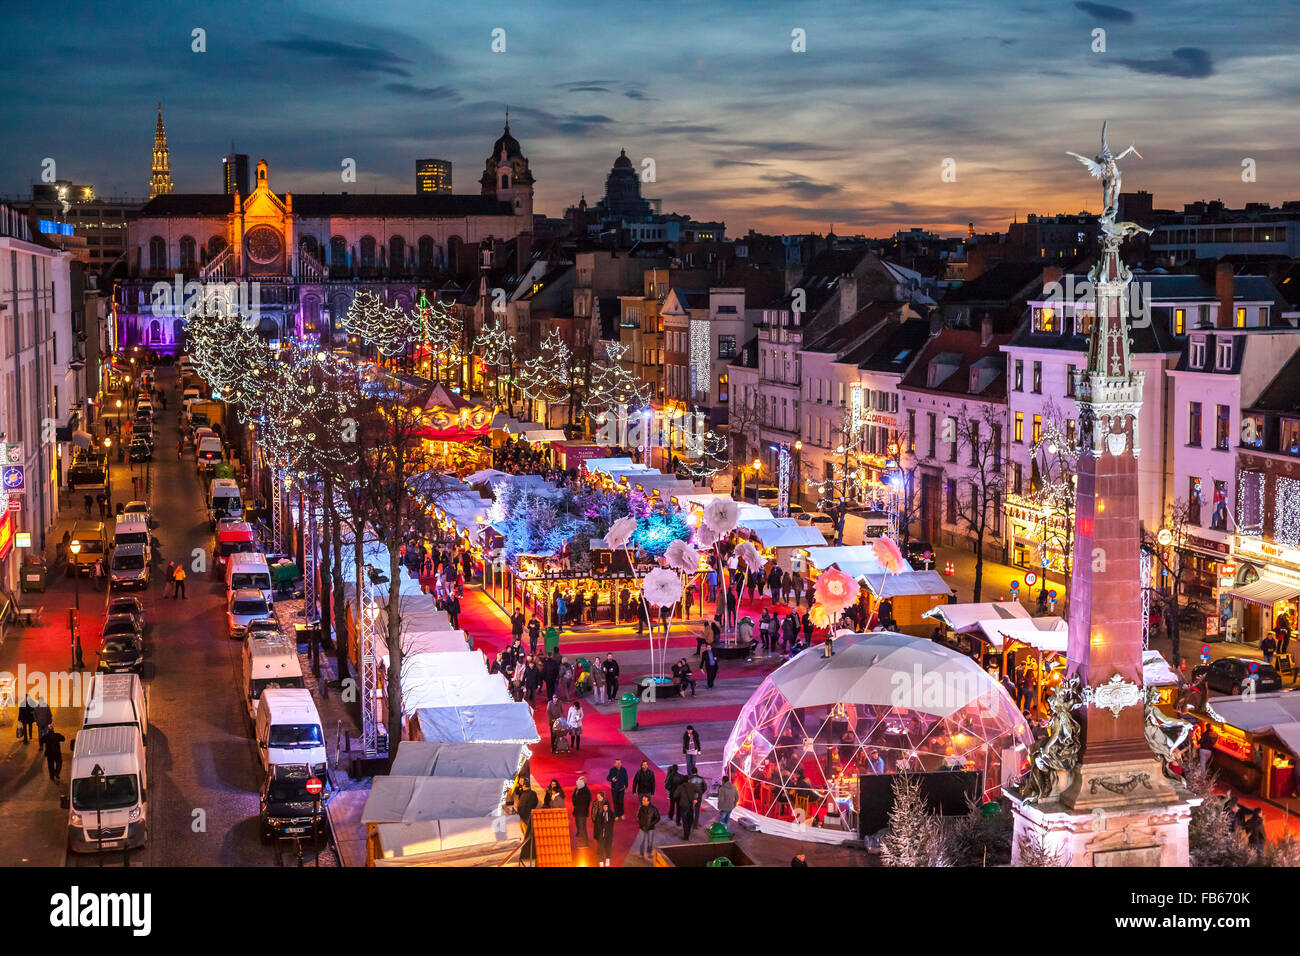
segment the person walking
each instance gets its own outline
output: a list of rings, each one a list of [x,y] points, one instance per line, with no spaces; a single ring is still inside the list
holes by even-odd
[[[67,738],[50,726],[41,738],[41,747],[46,760],[50,779],[56,782],[60,780],[63,760],[61,744]]]
[[[530,653],[536,658],[540,636],[540,623],[535,616],[529,622],[527,627],[529,638]]]
[[[550,732],[550,751],[553,755],[557,753],[557,741],[564,732],[563,717],[564,711],[557,695],[552,694],[548,702],[546,710],[548,725]]]
[[[629,783],[628,771],[622,766],[621,759],[615,759],[613,765],[607,775],[606,780],[609,784],[612,804],[616,820],[624,817],[625,802],[625,796]]]
[[[683,831],[683,839],[688,841],[697,819],[700,799],[703,794],[698,790],[694,777],[689,777],[680,784],[674,793],[674,797],[679,808],[680,820]]]
[[[640,766],[632,781],[632,791],[635,797],[648,796],[653,797],[655,790],[655,777],[647,760],[642,760]]]
[[[87,493],[84,497],[84,508],[86,520],[91,517],[91,510],[94,503],[94,499],[92,495]]]
[[[576,753],[580,748],[583,725],[583,711],[580,701],[575,699],[571,704],[566,715],[567,727],[571,749]]]
[[[696,771],[696,759],[701,751],[701,744],[699,734],[692,725],[688,725],[683,735],[683,744],[682,749],[687,761],[687,773],[693,775]]]
[[[759,624],[759,628],[763,650],[765,654],[770,652],[773,648],[773,621],[769,608],[764,608]]]
[[[546,686],[547,699],[556,696],[560,670],[560,661],[558,656],[548,652],[541,666],[542,678]]]
[[[523,684],[526,698],[531,708],[536,706],[537,693],[543,682],[542,672],[536,660],[532,660],[526,669],[523,676]]]
[[[719,818],[724,827],[729,828],[731,814],[738,804],[739,798],[739,792],[729,775],[724,774],[720,783],[717,796],[717,805],[719,813]]]
[[[170,598],[174,589],[174,575],[176,567],[176,562],[172,561],[168,563],[164,578],[163,593],[163,598]]]
[[[679,808],[675,794],[678,787],[688,778],[679,772],[679,764],[672,764],[665,777],[665,793],[668,799],[668,813],[670,821],[676,823],[680,822]]]
[[[611,702],[617,702],[617,697],[619,685],[620,667],[610,651],[601,665],[601,669],[604,676],[606,697]]]
[[[459,622],[461,607],[459,596],[453,591],[445,602],[451,626],[454,629],[459,629]]]
[[[717,675],[719,667],[717,656],[714,650],[714,645],[711,640],[705,647],[701,660],[706,676],[706,687],[712,689],[714,685]]]
[[[526,864],[530,862],[535,862],[536,855],[532,829],[532,813],[539,805],[539,798],[535,790],[530,786],[526,786],[521,782],[517,787],[515,793],[515,809],[520,819],[521,827],[523,831],[523,841],[521,845],[521,862]]]
[[[175,590],[174,589],[173,599],[177,598],[186,599],[185,585],[186,575],[183,565],[177,564],[174,574]]]
[[[36,730],[36,736],[39,742],[52,727],[53,720],[52,711],[42,695],[38,693],[33,709],[33,720]]]
[[[572,796],[572,812],[575,822],[577,834],[577,847],[584,847],[588,845],[587,825],[589,820],[592,803],[592,793],[586,784],[585,776],[578,776]]]
[[[24,744],[30,743],[31,735],[31,729],[35,719],[35,706],[30,694],[25,694],[23,699],[19,706],[17,717]]]
[[[525,617],[521,609],[517,609],[512,617],[512,641],[521,641],[525,626]]]
[[[637,815],[638,827],[641,835],[639,847],[639,851],[643,859],[649,859],[654,849],[654,837],[655,829],[660,821],[660,814],[648,796],[642,796]]]
[[[612,846],[614,834],[614,814],[602,791],[598,792],[595,797],[590,814],[592,835],[596,845],[596,855],[598,866],[607,867],[611,865]]]
[[[1278,646],[1278,642],[1273,631],[1269,631],[1260,642],[1260,648],[1263,655],[1263,660],[1266,665],[1271,665]]]

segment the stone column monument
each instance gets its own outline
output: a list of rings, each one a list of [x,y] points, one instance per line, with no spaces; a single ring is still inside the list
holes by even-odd
[[[1138,491],[1139,421],[1144,373],[1131,368],[1128,304],[1131,275],[1119,256],[1123,240],[1142,227],[1116,220],[1120,178],[1117,160],[1136,151],[1132,146],[1117,157],[1110,152],[1103,125],[1101,154],[1093,160],[1073,153],[1103,185],[1100,259],[1090,272],[1095,303],[1086,368],[1075,373],[1081,443],[1077,472],[1074,544],[1071,578],[1067,675],[1053,699],[1050,734],[1032,748],[1028,775],[1010,796],[1015,822],[1013,862],[1018,861],[1021,839],[1029,835],[1077,866],[1187,866],[1187,831],[1191,808],[1199,802],[1167,770],[1169,756],[1187,738],[1188,726],[1164,719],[1150,702],[1144,687]]]

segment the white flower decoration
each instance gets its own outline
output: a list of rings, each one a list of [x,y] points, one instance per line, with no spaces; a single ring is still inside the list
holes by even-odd
[[[668,567],[686,574],[695,574],[699,568],[699,553],[683,540],[675,540],[669,544],[664,556],[666,560]]]
[[[743,562],[748,570],[756,570],[763,566],[763,559],[753,544],[748,541],[740,541],[736,548],[736,554],[740,561]]]
[[[610,549],[620,549],[626,547],[637,529],[638,523],[635,517],[628,516],[616,520],[611,525],[605,536],[605,542]]]
[[[719,534],[706,526],[702,524],[695,531],[694,535],[696,543],[703,548],[709,548],[715,545],[722,538]]]
[[[642,596],[649,605],[657,607],[669,607],[676,604],[682,598],[682,586],[680,580],[675,572],[666,568],[658,568],[649,572],[642,581]]]
[[[715,498],[705,506],[703,513],[703,521],[704,525],[720,535],[724,535],[735,529],[739,520],[739,507],[735,501],[727,498]]]

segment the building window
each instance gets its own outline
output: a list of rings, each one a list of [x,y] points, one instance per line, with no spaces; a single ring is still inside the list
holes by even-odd
[[[1211,530],[1227,531],[1227,481],[1214,480],[1214,497]]]
[[[1203,368],[1205,364],[1206,344],[1204,337],[1192,338],[1189,348],[1189,357],[1188,366],[1192,369],[1199,369]]]
[[[1216,339],[1216,369],[1221,370],[1230,370],[1233,362],[1233,343],[1231,339]]]
[[[1035,331],[1040,332],[1051,333],[1057,331],[1056,316],[1056,311],[1052,306],[1033,309],[1034,327]]]
[[[945,429],[952,435],[948,442],[949,446],[948,451],[948,461],[954,463],[957,461],[959,438],[959,424],[957,420],[952,417],[945,418]]]
[[[1202,482],[1200,477],[1190,476],[1187,503],[1188,517],[1188,522],[1193,525],[1200,526],[1201,522],[1201,494]]]
[[[1179,335],[1185,334],[1186,326],[1186,309],[1179,308],[1174,310],[1174,334]]]
[[[162,237],[158,236],[154,236],[150,239],[149,246],[150,269],[155,270],[165,270],[167,267],[166,254],[166,244]]]
[[[993,458],[993,464],[995,469],[1000,471],[1002,466],[1001,431],[1001,423],[994,423],[992,426],[992,432],[991,439]]]
[[[1216,405],[1216,449],[1225,450],[1229,449],[1230,433],[1230,406],[1224,405]]]
[[[1067,365],[1066,388],[1065,397],[1076,397],[1076,386],[1075,377],[1077,369],[1074,364]]]
[[[1032,441],[1035,445],[1041,440],[1042,434],[1042,420],[1041,415],[1033,415],[1033,424]]]
[[[1263,416],[1244,415],[1241,420],[1241,426],[1239,438],[1239,444],[1243,447],[1254,448],[1258,449],[1263,447]]]
[[[1094,314],[1091,309],[1081,308],[1076,308],[1074,315],[1075,335],[1082,336],[1090,335],[1092,330],[1094,318]]]
[[[1023,443],[1024,440],[1023,435],[1024,413],[1019,411],[1015,413],[1014,420],[1013,440],[1018,443]]]
[[[718,402],[727,402],[729,391],[729,377],[728,373],[722,373],[718,378]]]
[[[1066,436],[1068,444],[1072,447],[1076,444],[1077,426],[1077,419],[1068,419],[1066,422]]]
[[[196,241],[193,237],[186,235],[181,238],[179,243],[180,259],[180,268],[184,270],[194,268],[196,264],[197,254],[197,245]]]
[[[730,359],[735,357],[737,349],[737,340],[735,335],[729,335],[726,334],[718,336],[718,341],[717,346],[719,359]]]
[[[1194,447],[1200,447],[1202,443],[1202,404],[1198,402],[1190,402],[1189,407],[1188,432],[1188,445]]]
[[[934,460],[936,449],[936,417],[935,413],[927,413],[928,423],[928,450],[927,457]]]
[[[907,413],[907,443],[908,451],[914,453],[915,449],[915,409],[909,409]]]
[[[970,455],[970,466],[974,468],[979,466],[979,454],[980,446],[979,439],[980,431],[978,422],[972,421],[968,425],[968,433],[967,437],[969,441]]]
[[[1024,364],[1023,360],[1017,359],[1014,364],[1014,391],[1023,391],[1023,378]]]
[[[1022,464],[1018,462],[1012,462],[1012,484],[1013,494],[1019,496],[1023,494],[1023,471]]]
[[[1279,435],[1279,451],[1285,454],[1294,455],[1300,455],[1300,420],[1283,418],[1280,422]]]
[[[946,504],[946,522],[952,526],[957,523],[958,501],[957,503],[956,482],[950,481],[945,484]]]
[[[1237,328],[1246,328],[1246,308],[1237,308],[1235,316],[1235,324]]]
[[[1034,361],[1032,368],[1032,391],[1036,394],[1041,394],[1042,390],[1042,361]]]

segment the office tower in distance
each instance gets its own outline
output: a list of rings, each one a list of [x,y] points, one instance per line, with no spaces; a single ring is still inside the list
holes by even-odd
[[[416,160],[417,193],[450,193],[452,189],[452,162],[440,159],[429,158]]]

